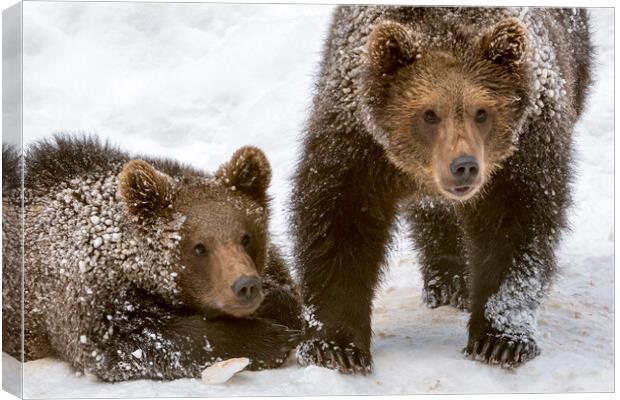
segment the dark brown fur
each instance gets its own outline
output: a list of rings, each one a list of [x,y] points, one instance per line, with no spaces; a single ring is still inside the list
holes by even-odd
[[[301,363],[315,363],[347,372],[369,372],[372,301],[396,216],[401,211],[410,221],[424,276],[425,299],[430,306],[449,304],[472,310],[466,353],[477,359],[506,366],[516,366],[539,353],[530,324],[515,317],[521,311],[532,314],[541,301],[555,269],[554,249],[565,225],[572,165],[571,130],[583,106],[590,78],[591,49],[585,10],[532,9],[517,21],[518,10],[469,8],[341,7],[336,10],[325,52],[301,160],[297,169],[292,205],[297,259],[304,300],[318,322],[306,328],[308,337],[298,352]],[[442,190],[442,170],[451,159],[464,152],[476,153],[486,164],[475,192],[459,201]],[[425,111],[434,107],[443,122],[431,127],[419,118]],[[481,107],[490,111],[486,125],[472,122],[472,114]],[[555,60],[548,59],[541,46],[554,48]],[[549,78],[544,80],[535,68],[549,69]],[[533,85],[539,79],[544,89]],[[368,46],[368,53],[358,50]]]
[[[3,312],[2,327],[2,345],[3,351],[12,354],[20,354],[22,350],[21,335],[22,337],[23,316],[21,312],[22,306],[23,290],[21,285],[23,274],[21,261],[22,253],[23,228],[21,221],[23,210],[21,191],[22,177],[22,160],[21,153],[12,145],[3,143],[2,154],[2,272],[3,277],[2,286],[2,292],[3,310],[10,310]]]
[[[286,265],[269,239],[268,231],[269,203],[266,193],[270,175],[269,165],[261,150],[249,147],[242,148],[213,176],[170,161],[147,158],[136,160],[93,137],[59,136],[31,145],[26,156],[25,219],[25,263],[12,251],[3,251],[3,344],[6,352],[25,361],[53,355],[71,363],[73,367],[108,381],[150,378],[167,379],[198,377],[204,368],[219,360],[234,357],[249,357],[251,369],[273,368],[282,365],[297,339],[301,323],[299,299]],[[263,279],[262,295],[250,304],[232,296],[232,284],[244,274]],[[24,325],[22,329],[21,265],[24,269]],[[3,233],[19,235],[19,226],[12,222]],[[12,185],[13,190],[2,195],[19,195],[22,191]],[[3,161],[12,165],[10,153],[3,152]],[[204,251],[196,252],[196,245],[204,246]],[[3,219],[16,216],[3,212]],[[17,243],[12,236],[6,244]]]

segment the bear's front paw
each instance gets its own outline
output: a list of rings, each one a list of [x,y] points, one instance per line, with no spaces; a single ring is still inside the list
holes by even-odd
[[[423,296],[423,300],[429,308],[434,308],[445,305],[451,305],[456,308],[462,310],[469,310],[469,293],[466,281],[464,275],[456,274],[446,273],[442,275],[436,275],[424,282]]]
[[[539,355],[540,351],[534,339],[529,337],[518,338],[510,337],[500,334],[494,334],[488,333],[484,338],[470,338],[468,346],[462,351],[468,358],[490,364],[499,365],[504,368],[512,368],[517,367]]]
[[[302,343],[298,346],[296,355],[298,362],[302,365],[316,365],[332,369],[336,369],[340,372],[348,374],[357,374],[368,375],[372,370],[372,361],[370,352],[361,349],[352,343],[342,346],[333,341],[328,341],[320,339],[312,339]]]
[[[247,370],[259,370],[277,368],[281,366],[287,359],[291,351],[297,346],[300,341],[302,336],[301,331],[292,329],[285,326],[258,319],[255,319],[257,326],[252,333],[254,336],[251,342],[246,343],[249,353],[250,363]]]

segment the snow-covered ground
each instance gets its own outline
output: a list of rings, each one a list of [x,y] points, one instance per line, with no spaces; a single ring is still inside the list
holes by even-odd
[[[285,210],[290,191],[289,179],[294,164],[332,8],[328,6],[129,3],[59,3],[31,2],[24,4],[24,138],[26,143],[62,130],[95,132],[130,151],[173,157],[212,171],[239,146],[251,143],[265,149],[275,171],[271,192],[275,199],[272,226],[278,242],[288,245]],[[508,371],[466,360],[460,352],[466,341],[467,315],[447,306],[430,311],[421,302],[421,280],[415,255],[399,234],[399,248],[393,253],[386,279],[376,301],[373,319],[375,372],[369,377],[354,377],[317,367],[299,367],[293,360],[281,370],[240,373],[224,385],[209,386],[198,380],[184,379],[170,382],[140,381],[106,385],[75,374],[67,364],[51,358],[25,363],[24,392],[25,397],[110,397],[353,394],[613,391],[613,229],[613,9],[592,9],[594,41],[597,47],[594,85],[587,110],[575,133],[579,176],[575,184],[575,205],[571,211],[572,233],[567,234],[559,252],[561,274],[540,314],[539,339],[543,354],[517,370]]]

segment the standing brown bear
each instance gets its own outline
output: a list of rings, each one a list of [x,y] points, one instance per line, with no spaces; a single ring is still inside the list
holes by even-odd
[[[58,356],[80,371],[92,374],[105,381],[198,377],[204,368],[220,360],[235,357],[250,358],[250,369],[274,368],[283,364],[289,352],[297,343],[301,325],[299,300],[292,280],[268,233],[270,165],[261,150],[251,147],[240,148],[213,176],[169,160],[153,159],[132,159],[126,154],[93,138],[56,137],[30,145],[25,160],[24,207],[24,245],[23,304],[20,289],[20,257],[7,258],[14,252],[4,252],[3,303],[3,348],[10,354],[26,361],[48,356]]]
[[[297,261],[306,308],[307,338],[298,349],[299,362],[321,365],[349,373],[370,372],[372,363],[370,350],[372,302],[396,216],[402,214],[410,221],[424,276],[424,299],[430,307],[447,304],[470,309],[469,336],[464,353],[477,360],[508,367],[519,365],[540,353],[535,340],[535,316],[556,268],[554,252],[566,223],[570,181],[573,175],[571,131],[582,110],[590,78],[591,46],[585,9],[528,9],[367,7],[346,7],[336,9],[325,53],[301,160],[296,173],[292,205]]]

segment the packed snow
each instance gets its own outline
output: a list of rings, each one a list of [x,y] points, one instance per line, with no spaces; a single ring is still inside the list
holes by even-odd
[[[57,131],[93,132],[132,152],[171,157],[211,171],[228,159],[236,148],[250,143],[264,149],[274,169],[272,231],[277,242],[287,247],[286,205],[290,194],[290,178],[296,160],[331,13],[332,6],[203,4],[26,2],[24,6],[24,142],[28,143]],[[575,138],[579,176],[574,185],[574,205],[569,214],[573,232],[566,234],[559,251],[560,274],[539,314],[538,339],[543,354],[516,370],[505,370],[467,360],[460,352],[466,342],[467,314],[448,306],[429,310],[422,302],[422,283],[416,258],[401,230],[373,311],[375,373],[369,376],[348,376],[316,366],[299,367],[293,359],[282,369],[257,372],[242,371],[223,384],[207,385],[199,379],[183,379],[169,382],[141,381],[106,384],[76,373],[68,364],[51,358],[25,363],[24,397],[115,397],[454,393],[613,391],[613,255],[614,228],[613,221],[613,9],[592,9],[593,41],[597,47],[595,80],[585,113],[577,127]],[[4,354],[5,368],[17,362]],[[312,310],[306,310],[304,317],[313,322]]]

